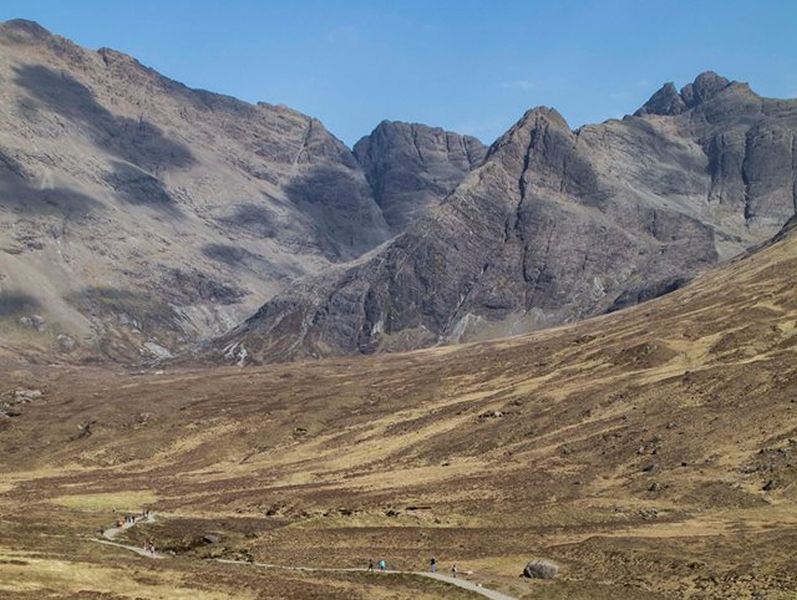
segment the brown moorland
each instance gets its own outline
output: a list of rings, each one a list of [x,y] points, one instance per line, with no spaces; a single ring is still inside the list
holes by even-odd
[[[0,596],[13,600],[32,599],[410,598],[477,597],[453,587],[407,575],[287,571],[203,560],[221,558],[300,566],[363,567],[371,557],[399,569],[422,570],[434,554],[445,572],[454,564],[472,580],[516,597],[531,599],[750,598],[793,599],[797,584],[797,239],[793,231],[764,249],[709,273],[683,289],[638,307],[574,325],[500,341],[398,354],[246,368],[183,369],[135,372],[97,368],[25,366],[11,364],[2,372],[3,413],[0,428]],[[157,512],[157,522],[131,528],[120,540],[137,546],[151,539],[170,559],[151,560],[91,541],[99,527],[145,506]],[[537,556],[561,566],[558,578],[544,582],[519,578],[525,563]]]

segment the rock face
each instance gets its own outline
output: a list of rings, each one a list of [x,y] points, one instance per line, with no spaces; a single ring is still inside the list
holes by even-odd
[[[354,154],[362,166],[373,189],[375,198],[393,232],[399,232],[446,196],[464,179],[465,175],[482,162],[486,153],[486,147],[477,139],[425,125],[383,121],[367,136],[362,138],[354,147]]]
[[[766,99],[757,95],[746,85],[705,72],[679,93],[668,83],[635,116],[571,130],[557,111],[541,107],[530,111],[489,149],[486,159],[440,204],[382,249],[334,272],[298,283],[265,304],[252,318],[218,342],[217,348],[245,347],[250,360],[282,360],[294,357],[401,349],[524,332],[607,312],[675,289],[695,273],[772,237],[795,214],[797,101]]]
[[[221,334],[251,314],[286,283],[356,257],[387,240],[392,235],[364,172],[353,153],[314,119],[283,106],[251,104],[201,90],[190,89],[113,50],[88,51],[26,20],[0,23],[0,331],[0,347],[32,354],[48,350],[83,360],[107,357],[128,360],[165,356],[198,339]],[[419,178],[437,186],[438,193],[423,189],[419,201],[406,189],[400,194],[409,209],[443,196],[459,181],[454,171],[425,165]],[[447,133],[443,137],[471,152],[474,159],[480,153],[476,143]],[[435,163],[437,130],[429,129],[427,160]],[[409,219],[395,206],[390,212],[393,232]],[[394,199],[390,181],[381,180],[380,198]],[[367,154],[374,165],[384,164],[377,148]],[[401,171],[410,179],[415,162]],[[456,149],[452,148],[450,162],[457,165]]]

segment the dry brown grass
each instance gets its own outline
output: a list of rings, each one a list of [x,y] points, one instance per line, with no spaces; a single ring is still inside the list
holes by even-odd
[[[241,557],[286,564],[362,566],[368,558],[388,557],[397,568],[424,568],[431,553],[486,583],[527,598],[751,598],[754,592],[785,599],[797,586],[796,447],[788,440],[797,438],[797,241],[790,239],[750,258],[711,273],[694,285],[650,304],[577,325],[501,341],[411,353],[254,368],[128,373],[95,368],[19,368],[5,372],[3,387],[43,385],[46,397],[26,405],[22,416],[0,422],[0,504],[9,516],[0,525],[0,545],[39,554],[42,561],[66,561],[99,579],[86,589],[100,590],[119,552],[100,547],[71,558],[65,551],[73,539],[114,518],[109,509],[153,505],[163,521],[129,535],[135,543],[150,535],[161,545],[219,531],[220,544],[182,544],[183,555],[167,568],[184,578],[137,584],[151,591],[162,585],[187,585],[208,569],[203,556]],[[358,579],[303,581],[271,574],[272,597],[313,598],[324,591],[354,597],[424,597],[426,582],[369,583]],[[210,591],[270,598],[238,572],[217,564]],[[547,556],[562,566],[561,577],[543,586],[517,578],[532,556]],[[15,585],[43,585],[39,567],[14,573]],[[76,437],[80,426],[92,422],[91,435]],[[126,595],[125,582],[112,593]]]

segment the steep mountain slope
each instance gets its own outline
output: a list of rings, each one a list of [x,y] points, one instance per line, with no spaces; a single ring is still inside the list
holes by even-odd
[[[421,124],[383,121],[367,136],[358,141],[353,148],[355,156],[363,167],[387,222],[394,232],[402,231],[429,208],[446,196],[464,179],[465,175],[483,161],[487,148],[477,139]]]
[[[280,360],[293,357],[413,348],[443,342],[519,333],[614,310],[674,290],[700,270],[768,239],[795,213],[797,149],[797,101],[760,98],[745,83],[731,82],[712,73],[704,73],[674,97],[669,83],[634,116],[572,131],[556,111],[544,107],[532,110],[491,147],[483,164],[471,173],[442,204],[377,253],[364,256],[354,266],[296,285],[265,304],[252,319],[220,340],[214,350],[242,348],[256,360]]]
[[[241,321],[288,282],[357,256],[392,236],[363,171],[352,152],[325,130],[320,122],[283,106],[252,105],[227,97],[183,86],[113,50],[88,51],[30,22],[18,20],[0,25],[0,350],[51,359],[54,354],[73,360],[109,357],[128,361],[166,354],[202,337],[220,334]],[[403,176],[412,180],[416,167],[429,185],[415,192],[400,190],[407,211],[444,196],[465,174],[410,162],[402,167]],[[430,141],[429,161],[435,163],[437,130],[412,125]],[[389,141],[368,153],[369,160],[382,165],[381,151],[394,152]],[[445,139],[462,142],[476,158],[477,144],[446,132]],[[404,224],[411,218],[393,205],[390,217]],[[393,199],[392,181],[382,180],[380,194]]]
[[[2,408],[15,416],[0,417],[0,509],[6,517],[0,531],[0,581],[19,582],[20,599],[28,600],[52,584],[53,572],[77,574],[63,584],[81,598],[97,585],[104,594],[124,584],[79,576],[101,566],[121,575],[130,570],[118,552],[84,541],[91,530],[117,517],[111,509],[134,511],[144,504],[159,514],[155,526],[132,532],[133,545],[154,538],[157,547],[181,554],[137,582],[154,597],[170,595],[161,586],[200,582],[225,598],[257,589],[288,599],[327,597],[313,589],[256,586],[243,567],[218,565],[203,558],[222,557],[290,565],[363,567],[370,556],[385,557],[392,568],[424,569],[433,554],[447,570],[453,563],[477,581],[520,598],[588,598],[592,600],[755,599],[792,600],[797,581],[797,219],[761,250],[710,271],[676,292],[628,310],[512,339],[394,354],[255,367],[117,374],[95,368],[22,368],[0,372]],[[556,580],[542,583],[517,577],[527,561],[535,556],[555,560],[562,568]],[[361,575],[359,599],[379,597],[369,587],[377,577]]]
[[[134,358],[148,348],[179,347],[182,341],[226,330],[294,277],[316,271],[334,261],[350,258],[388,238],[387,228],[363,174],[350,151],[315,120],[287,108],[260,104],[256,106],[183,86],[112,50],[88,51],[25,20],[0,24],[0,77],[3,81],[0,108],[0,274],[3,340],[8,344],[29,342],[31,348],[59,345],[65,350],[98,344],[111,356]]]

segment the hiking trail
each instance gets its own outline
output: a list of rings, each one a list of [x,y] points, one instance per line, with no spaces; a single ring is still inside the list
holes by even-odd
[[[485,587],[461,577],[456,578],[438,573],[398,570],[387,570],[383,572],[373,571],[374,576],[403,574],[418,576],[436,580],[479,594],[491,600],[519,600],[519,599]],[[113,527],[105,529],[102,534],[104,539],[91,538],[94,542],[124,549],[133,552],[142,557],[153,559],[166,559],[167,555],[150,552],[146,549],[113,541],[120,533],[135,526],[140,522],[151,523],[155,521],[154,513],[150,513],[147,517],[136,517],[132,523],[126,523],[120,527]],[[294,566],[226,559],[208,559],[221,563],[239,565],[269,569],[308,572],[368,572],[367,568],[343,568]]]
[[[149,513],[146,517],[135,517],[133,521],[128,523],[124,523],[121,527],[112,527],[104,529],[102,533],[103,539],[92,538],[93,542],[125,549],[147,558],[156,559],[162,559],[167,557],[159,552],[151,552],[147,549],[135,546],[118,543],[113,541],[118,535],[128,529],[132,528],[140,522],[153,523],[155,518],[153,513]]]

